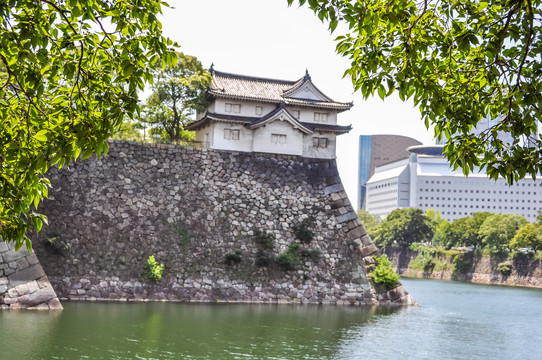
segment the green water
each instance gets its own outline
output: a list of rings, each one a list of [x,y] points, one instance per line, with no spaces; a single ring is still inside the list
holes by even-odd
[[[326,306],[254,305],[203,305],[168,303],[65,303],[63,312],[0,311],[0,359],[353,359],[501,359],[542,359],[542,291],[538,290],[488,286],[439,281],[407,279],[403,282],[421,306],[390,310],[373,310],[355,307]]]

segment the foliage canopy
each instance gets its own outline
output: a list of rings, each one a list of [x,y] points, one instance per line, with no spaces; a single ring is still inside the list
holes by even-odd
[[[331,32],[344,28],[338,24],[345,24],[348,29],[336,38],[338,54],[351,59],[351,66],[344,74],[351,77],[354,87],[366,98],[376,93],[383,99],[397,91],[402,101],[411,98],[419,107],[424,123],[435,125],[435,134],[438,140],[448,139],[444,150],[454,168],[461,167],[466,174],[478,167],[495,179],[500,175],[513,182],[529,174],[533,177],[542,171],[542,143],[538,135],[537,123],[541,121],[542,85],[542,0],[425,0],[421,1],[353,0],[299,0],[300,5],[307,3],[322,21],[327,21]],[[477,136],[470,132],[482,119],[490,119],[490,127]],[[511,139],[508,143],[499,138],[499,131],[509,134]],[[287,0],[290,5],[295,1]]]
[[[178,142],[183,137],[183,128],[190,120],[189,116],[198,111],[202,111],[206,108],[205,91],[211,80],[211,74],[203,68],[202,64],[196,57],[177,52],[177,60],[175,66],[167,66],[163,69],[158,67],[153,73],[155,80],[152,86],[153,93],[148,97],[146,105],[146,115],[141,120],[166,131],[169,142]]]
[[[145,82],[153,81],[152,67],[158,64],[173,66],[177,58],[170,47],[176,45],[161,35],[161,25],[157,17],[165,3],[159,0],[125,0],[121,1],[91,0],[50,1],[10,0],[0,2],[0,62],[5,73],[0,80],[0,236],[4,241],[14,241],[18,250],[24,243],[30,249],[29,230],[40,230],[46,218],[36,212],[40,200],[48,194],[49,181],[43,176],[51,165],[65,166],[73,159],[84,159],[94,154],[107,153],[108,147],[105,140],[110,137],[125,115],[130,117],[138,111],[138,91],[142,90]]]
[[[408,247],[415,242],[420,243],[429,241],[433,238],[434,228],[431,219],[425,216],[422,210],[414,208],[401,208],[394,210],[385,218],[374,232],[374,236],[375,244],[381,247],[391,246],[395,244],[402,247]]]

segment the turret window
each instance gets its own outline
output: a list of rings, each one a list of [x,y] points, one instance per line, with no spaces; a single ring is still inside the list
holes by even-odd
[[[318,148],[327,148],[328,146],[328,139],[326,138],[320,138],[316,137],[314,138],[313,139],[313,147]]]
[[[226,103],[225,106],[225,112],[230,113],[240,113],[240,111],[241,105],[239,104]]]
[[[240,138],[240,130],[228,129],[224,129],[224,139],[229,140],[239,140]]]
[[[271,134],[271,143],[276,144],[286,144],[286,135],[284,134]]]
[[[321,113],[315,112],[314,115],[314,121],[317,122],[322,122],[324,123],[328,121],[328,114],[326,113]]]

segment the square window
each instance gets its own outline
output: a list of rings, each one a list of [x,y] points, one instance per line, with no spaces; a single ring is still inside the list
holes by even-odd
[[[224,129],[224,139],[229,140],[239,140],[240,138],[240,130],[228,129]]]
[[[230,113],[240,113],[241,104],[236,104],[226,103],[225,106],[225,112]]]
[[[262,115],[263,111],[263,108],[260,106],[256,106],[255,109],[255,114],[258,115]]]
[[[326,138],[320,138],[316,137],[314,138],[313,139],[313,147],[318,148],[327,148],[328,146],[328,139]],[[386,185],[389,186],[389,184]]]
[[[296,110],[294,110],[293,109],[292,114],[294,118],[299,120],[300,116],[300,111]]]
[[[328,118],[328,114],[326,113],[321,113],[315,112],[314,115],[314,121],[317,122],[327,122]]]
[[[284,134],[271,134],[271,142],[275,144],[286,144],[286,135]]]

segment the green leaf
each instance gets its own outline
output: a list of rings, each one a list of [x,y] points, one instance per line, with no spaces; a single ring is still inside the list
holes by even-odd
[[[48,139],[48,130],[42,130],[40,131],[34,135],[34,138],[37,140],[41,142],[46,142]]]

